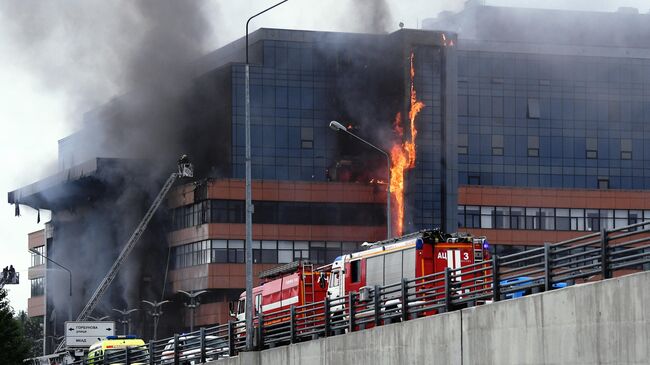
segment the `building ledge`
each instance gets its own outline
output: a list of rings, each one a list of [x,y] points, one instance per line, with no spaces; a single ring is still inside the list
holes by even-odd
[[[26,205],[36,209],[44,209],[53,210],[59,208],[65,208],[67,204],[86,198],[91,198],[101,194],[103,184],[108,176],[121,176],[141,170],[143,164],[142,160],[121,159],[113,158],[95,158],[57,173],[38,181],[15,190],[8,193],[8,204],[15,204]]]

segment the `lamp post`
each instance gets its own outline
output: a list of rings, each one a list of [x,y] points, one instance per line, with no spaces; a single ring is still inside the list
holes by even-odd
[[[27,250],[32,253],[40,256],[60,267],[68,272],[69,276],[69,296],[72,296],[72,275],[70,270],[62,265],[58,263],[46,256],[32,249]]]
[[[368,145],[379,152],[386,156],[387,162],[388,173],[387,192],[387,206],[386,210],[387,222],[387,239],[390,239],[392,237],[391,222],[391,188],[390,190],[391,182],[391,175],[390,171],[391,167],[390,155],[388,153],[369,142],[354,134],[347,130],[345,126],[340,123],[336,121],[331,121],[329,125],[330,128],[335,131],[342,131],[352,136],[362,142]]]
[[[246,284],[246,350],[253,350],[253,343],[252,339],[253,327],[252,283],[253,279],[252,256],[252,218],[253,210],[251,184],[251,151],[250,128],[250,82],[249,59],[249,24],[252,19],[288,1],[284,0],[250,17],[246,23],[246,34],[245,39],[246,45],[245,84],[245,191],[246,209],[245,222],[246,226],[245,233],[246,237],[245,254]]]
[[[121,314],[122,318],[118,320],[123,326],[123,335],[127,335],[131,332],[130,327],[131,320],[130,318],[130,314],[134,312],[140,310],[136,308],[132,309],[126,309],[126,308],[123,310],[112,308],[112,310],[117,312]]]
[[[154,300],[153,302],[145,300],[142,300],[142,302],[147,304],[152,307],[150,311],[146,312],[153,317],[154,325],[154,340],[157,340],[157,331],[159,318],[163,313],[161,309],[162,305],[169,302],[168,300],[158,302]]]
[[[190,332],[193,332],[195,319],[195,311],[197,307],[202,303],[198,300],[198,296],[207,292],[206,290],[203,290],[195,292],[194,291],[188,292],[181,290],[177,291],[189,297],[191,303],[184,303],[185,306],[191,310],[191,321]]]

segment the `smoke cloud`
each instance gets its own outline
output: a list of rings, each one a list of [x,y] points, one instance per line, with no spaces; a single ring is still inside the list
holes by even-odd
[[[0,19],[21,52],[15,58],[40,78],[45,85],[55,91],[62,91],[69,96],[71,122],[80,127],[80,132],[66,139],[67,148],[76,153],[74,164],[93,157],[117,157],[144,158],[154,162],[145,169],[115,167],[106,174],[95,177],[104,197],[97,199],[89,197],[82,207],[74,203],[75,210],[63,210],[55,213],[55,242],[50,255],[72,269],[75,303],[67,296],[67,282],[54,275],[51,280],[56,286],[47,296],[57,311],[59,324],[75,316],[101,280],[158,190],[161,172],[170,173],[177,159],[192,138],[183,128],[191,116],[187,101],[187,91],[193,79],[192,63],[205,52],[204,43],[213,32],[207,18],[206,1],[183,2],[171,0],[111,1],[86,1],[45,2],[29,0],[0,3]],[[165,268],[167,250],[163,225],[154,223],[130,259],[104,300],[103,314],[111,314],[110,307],[138,306],[141,298],[158,299],[163,282],[142,280],[148,277],[163,278],[163,273],[152,274],[157,268]],[[147,255],[142,254],[144,244]]]
[[[392,17],[388,3],[386,0],[355,0],[350,3],[350,17],[346,17],[346,21],[352,21],[349,19],[354,19],[356,31],[374,33],[383,33],[389,31],[392,27]]]

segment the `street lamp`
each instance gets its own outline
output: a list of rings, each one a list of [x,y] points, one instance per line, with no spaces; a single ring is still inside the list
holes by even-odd
[[[154,300],[153,302],[145,300],[142,300],[142,302],[147,304],[151,306],[153,308],[149,311],[146,312],[153,317],[154,325],[154,340],[157,340],[157,331],[159,318],[163,313],[161,309],[162,305],[171,301],[167,300],[159,302],[158,302]]]
[[[121,310],[113,308],[111,309],[121,314],[122,318],[118,320],[123,326],[123,335],[127,335],[131,332],[130,327],[131,322],[130,315],[132,313],[139,310],[138,308]]]
[[[72,275],[70,270],[46,256],[33,249],[29,249],[28,251],[32,253],[40,256],[60,267],[68,272],[69,276],[69,296],[72,296]]]
[[[192,292],[188,292],[181,290],[177,291],[189,297],[190,301],[190,304],[184,303],[185,306],[191,310],[191,321],[190,332],[193,332],[194,325],[195,319],[195,311],[197,307],[201,304],[198,299],[198,296],[202,294],[207,292],[206,290],[202,290],[197,292],[191,291]]]
[[[288,1],[284,0],[250,17],[246,23],[246,34],[245,39],[246,45],[245,84],[245,199],[246,213],[245,218],[246,228],[245,233],[246,237],[245,254],[246,284],[246,350],[253,350],[252,332],[253,334],[253,315],[252,294],[253,270],[252,263],[253,259],[252,244],[252,218],[253,210],[251,184],[251,151],[250,128],[250,82],[249,59],[249,24],[252,19]]]
[[[370,146],[379,152],[385,155],[387,160],[388,175],[387,190],[387,207],[386,211],[387,221],[387,239],[390,239],[392,235],[391,232],[391,176],[390,171],[391,167],[391,163],[389,154],[383,150],[377,147],[371,143],[352,133],[343,125],[336,121],[331,121],[329,125],[330,128],[335,131],[342,131],[350,135],[364,143]]]

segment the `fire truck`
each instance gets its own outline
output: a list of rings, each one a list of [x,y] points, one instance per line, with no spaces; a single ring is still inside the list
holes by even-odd
[[[337,298],[345,297],[351,292],[359,292],[365,288],[399,283],[403,278],[412,279],[436,273],[444,272],[446,268],[455,269],[490,259],[489,244],[485,237],[477,237],[467,234],[447,234],[437,229],[419,231],[393,239],[371,243],[364,243],[365,250],[337,257],[333,263],[316,269],[309,262],[299,261],[274,268],[261,273],[262,284],[253,289],[254,311],[256,317],[259,312],[266,316],[291,307],[320,302],[326,297],[335,303]],[[231,315],[240,320],[245,320],[245,293],[243,291],[238,302],[231,307]],[[479,275],[475,272],[457,278],[461,279]],[[331,306],[335,310],[343,304]]]
[[[297,306],[323,301],[326,295],[326,282],[321,272],[314,270],[314,265],[307,261],[298,261],[267,270],[260,273],[261,284],[253,289],[253,299],[255,316],[261,313],[265,316],[285,309],[289,309],[292,305]],[[231,308],[231,315],[240,320],[245,320],[245,292],[242,292],[235,308]]]
[[[328,282],[327,298],[333,301],[339,298],[347,296],[350,292],[359,292],[375,285],[380,286],[399,283],[403,279],[413,279],[436,273],[444,272],[446,268],[454,269],[480,262],[489,260],[489,243],[485,237],[477,237],[467,234],[447,234],[437,229],[420,231],[400,237],[370,244],[364,243],[366,250],[341,256],[335,259],[331,266],[331,271]],[[470,279],[469,275],[477,276],[476,272],[462,275],[459,279]]]

